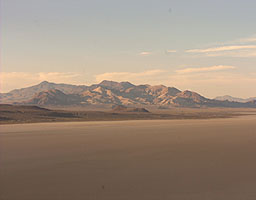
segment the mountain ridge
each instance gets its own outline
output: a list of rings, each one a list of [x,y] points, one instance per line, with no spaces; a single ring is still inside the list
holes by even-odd
[[[235,97],[229,95],[225,95],[223,96],[218,96],[213,99],[217,100],[224,101],[226,100],[232,102],[232,101],[235,102],[239,102],[244,103],[249,102],[255,100],[256,100],[256,97],[245,98],[241,98]]]
[[[25,88],[17,89],[13,90],[8,93],[0,93],[0,103],[22,104],[29,105],[52,106],[70,106],[77,105],[75,106],[96,105],[105,105],[146,106],[144,105],[150,106],[183,107],[256,107],[256,103],[254,101],[246,102],[233,102],[226,100],[209,99],[195,92],[187,90],[182,91],[174,87],[169,87],[162,85],[135,85],[129,82],[119,82],[104,80],[98,84],[94,84],[90,86],[65,84],[63,83],[60,84],[44,81],[36,85]]]

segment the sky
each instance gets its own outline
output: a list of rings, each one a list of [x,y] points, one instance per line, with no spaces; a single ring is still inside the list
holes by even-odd
[[[244,98],[256,96],[256,0],[250,0],[107,0],[0,0],[0,42],[1,46],[0,81],[0,92],[7,92],[13,89],[31,86],[45,80],[58,83],[64,83],[88,85],[104,80],[123,81],[129,81],[135,84],[163,85],[176,87],[182,90],[192,90],[211,98],[222,95],[230,95]]]

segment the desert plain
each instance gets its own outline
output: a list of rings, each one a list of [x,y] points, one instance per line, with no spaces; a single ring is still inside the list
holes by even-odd
[[[205,119],[150,120],[104,121],[14,124],[0,125],[0,200],[82,200],[86,199],[91,200],[105,199],[110,200],[163,200],[167,199],[182,200],[256,200],[256,158],[256,116],[251,114],[229,118]]]

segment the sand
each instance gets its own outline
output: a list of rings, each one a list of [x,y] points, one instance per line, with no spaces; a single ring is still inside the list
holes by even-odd
[[[0,125],[0,200],[7,200],[132,200],[223,200],[256,200],[256,116],[245,116],[240,118],[196,120],[165,120],[93,122],[46,123],[11,125]]]

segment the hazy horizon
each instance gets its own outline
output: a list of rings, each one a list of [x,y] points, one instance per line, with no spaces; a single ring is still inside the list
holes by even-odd
[[[166,1],[168,0],[156,1],[140,0],[122,1],[112,0],[108,1],[58,0],[51,1],[39,0],[1,0],[1,45],[0,92],[7,92],[14,89],[28,87],[46,81],[61,83],[87,85],[98,83],[103,80],[126,81],[136,84],[164,85],[177,88],[181,90],[191,90],[210,98],[225,95],[244,98],[256,96],[255,90],[256,80],[256,16],[255,12],[256,2],[252,0],[225,0],[208,1],[202,0],[189,1],[180,0]]]

